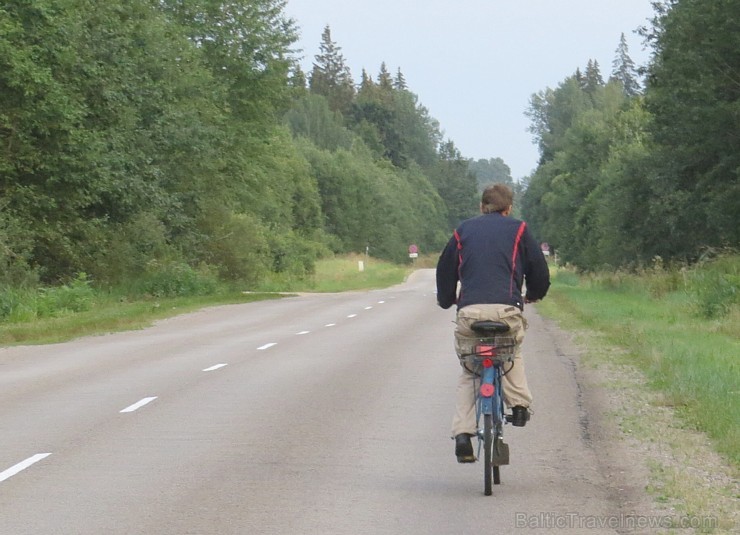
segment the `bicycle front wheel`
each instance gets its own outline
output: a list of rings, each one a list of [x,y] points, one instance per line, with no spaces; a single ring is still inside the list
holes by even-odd
[[[484,414],[484,421],[483,435],[484,443],[484,494],[489,497],[492,493],[492,472],[493,468],[492,464],[493,444],[493,430],[492,415],[488,414]]]

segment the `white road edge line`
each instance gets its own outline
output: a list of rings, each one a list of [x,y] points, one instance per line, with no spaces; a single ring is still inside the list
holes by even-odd
[[[39,453],[11,467],[0,473],[0,482],[4,481],[17,474],[23,470],[40,461],[51,455],[51,453]]]
[[[366,305],[365,310],[370,310],[374,307],[370,306],[367,306]]]
[[[302,331],[295,334],[298,335],[303,335],[308,334],[311,332],[309,331]]]
[[[332,327],[337,325],[334,323],[328,323],[330,324],[326,324],[325,327]]]
[[[208,372],[216,370],[224,367],[228,365],[229,364],[224,363],[220,363],[207,368],[202,370],[204,372]]]
[[[264,350],[272,347],[278,344],[276,343],[267,343],[257,348],[257,350]]]
[[[348,318],[353,318],[357,316],[357,314],[351,314],[346,317]]]
[[[120,411],[120,413],[126,413],[133,412],[155,400],[158,397],[154,396],[155,397],[148,397],[144,398]]]

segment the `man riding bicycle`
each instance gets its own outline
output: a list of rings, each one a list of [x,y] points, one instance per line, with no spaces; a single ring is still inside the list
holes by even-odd
[[[513,366],[503,377],[505,404],[512,408],[512,425],[522,427],[528,420],[532,396],[527,384],[521,350],[526,322],[522,314],[524,303],[538,301],[545,296],[550,285],[548,265],[540,247],[529,232],[526,223],[510,217],[513,201],[513,191],[505,184],[493,184],[483,191],[480,208],[482,214],[462,222],[454,232],[438,260],[436,275],[438,305],[446,309],[457,303],[455,346],[462,368],[457,387],[456,411],[452,422],[452,434],[456,442],[455,453],[459,462],[475,462],[471,438],[476,432],[474,375],[465,365],[464,356],[471,353],[475,335],[471,329],[471,324],[480,320],[493,320],[507,323],[516,342]],[[522,287],[526,281],[526,294],[522,296]]]

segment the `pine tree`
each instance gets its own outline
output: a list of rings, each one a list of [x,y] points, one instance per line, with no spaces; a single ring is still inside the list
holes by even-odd
[[[624,33],[622,32],[619,45],[616,51],[616,55],[612,65],[612,73],[610,81],[617,81],[621,83],[625,94],[631,98],[639,94],[641,90],[640,84],[637,78],[637,71],[634,63],[629,55],[628,48]]]
[[[292,69],[289,74],[288,81],[289,86],[294,90],[295,96],[302,96],[306,91],[306,76],[300,66],[296,64]]]
[[[374,90],[375,84],[370,75],[369,76],[367,72],[363,67],[361,75],[361,79],[358,91],[358,96],[363,95],[370,95]]]
[[[355,91],[350,71],[341,52],[341,48],[332,41],[330,28],[327,24],[322,34],[322,40],[320,46],[320,53],[315,56],[315,60],[309,82],[309,86],[311,93],[322,95],[327,98],[330,108],[334,111],[346,112],[350,108]]]
[[[589,59],[586,69],[585,76],[583,79],[583,90],[592,95],[595,93],[596,89],[604,85],[604,81],[600,72],[598,61]]]
[[[404,76],[399,66],[394,82],[394,88],[399,91],[404,91],[409,90]]]
[[[585,83],[583,74],[580,69],[581,68],[577,68],[575,74],[574,72],[574,77],[577,82],[582,88],[585,87]]]
[[[385,62],[381,63],[380,71],[378,75],[377,80],[378,85],[382,90],[387,91],[391,91],[393,88],[393,83],[392,78],[388,70]]]

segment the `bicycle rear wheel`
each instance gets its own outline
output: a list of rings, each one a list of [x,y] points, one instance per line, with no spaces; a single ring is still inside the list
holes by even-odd
[[[493,459],[494,457],[498,458],[499,454],[499,448],[503,441],[502,442],[501,424],[497,422],[496,427],[493,439],[494,441],[493,447],[494,451],[491,460],[493,464]],[[493,465],[493,479],[493,483],[498,486],[501,482],[500,475],[500,465]]]
[[[486,414],[484,418],[483,438],[484,442],[484,494],[489,497],[492,493],[492,479],[494,467],[492,466],[493,440],[493,432],[492,415]],[[498,467],[495,467],[495,470],[498,474]]]

